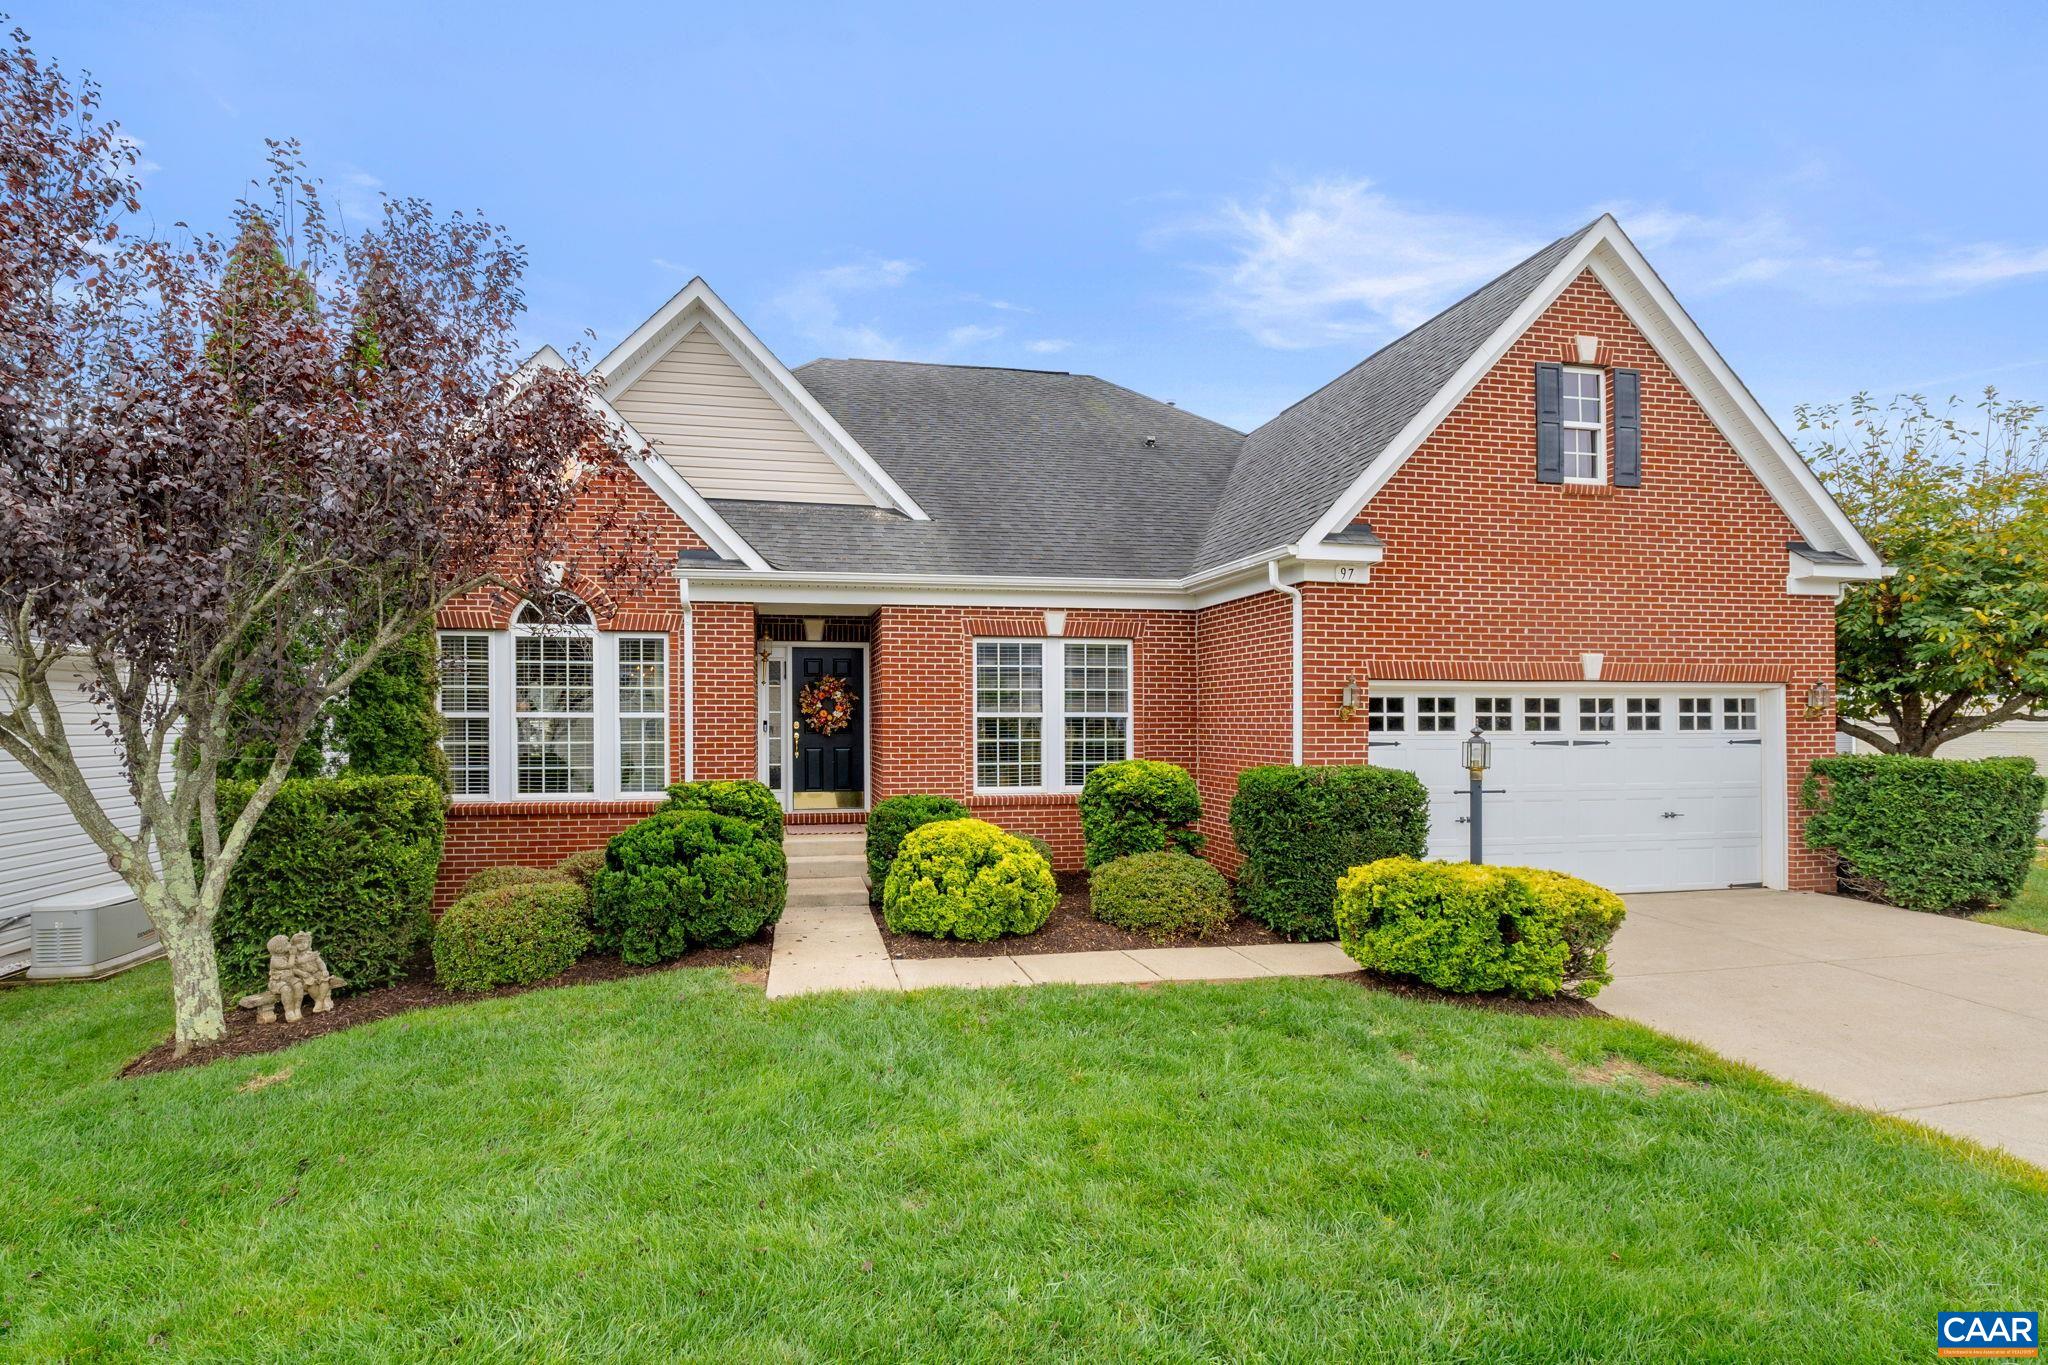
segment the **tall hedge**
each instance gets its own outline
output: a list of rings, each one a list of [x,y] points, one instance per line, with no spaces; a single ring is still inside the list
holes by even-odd
[[[906,794],[885,799],[875,805],[867,820],[865,848],[871,901],[880,903],[888,874],[907,835],[924,824],[967,818],[972,814],[966,806],[950,797],[928,794]]]
[[[747,821],[768,838],[780,842],[784,836],[784,820],[778,799],[768,787],[758,781],[742,780],[703,780],[672,785],[667,790],[667,801],[662,809],[698,809]]]
[[[1201,804],[1197,786],[1188,771],[1174,764],[1148,760],[1130,760],[1104,764],[1088,773],[1078,805],[1085,847],[1085,865],[1092,869],[1112,860],[1137,853],[1171,850],[1192,854],[1200,853],[1204,838],[1190,827],[1201,817]]]
[[[448,763],[442,744],[443,723],[438,711],[438,662],[436,634],[428,627],[390,646],[355,681],[335,709],[332,721],[332,740],[346,758],[346,770],[353,775],[416,775],[430,777],[446,791],[450,783]]]
[[[627,963],[640,965],[669,960],[697,947],[732,947],[751,939],[781,916],[787,896],[787,864],[782,845],[746,820],[693,808],[665,808],[614,836],[607,845],[605,866],[594,877],[591,914],[599,946],[616,949]]]
[[[224,986],[235,993],[260,988],[268,975],[268,938],[308,930],[328,966],[357,990],[391,984],[403,975],[429,934],[430,908],[444,837],[444,793],[431,779],[418,776],[320,778],[287,781],[266,809],[230,879],[213,930]],[[235,818],[253,793],[255,783],[221,782],[218,809],[223,825]]]
[[[1803,786],[1802,799],[1809,812],[1804,833],[1808,847],[1833,854],[1843,888],[1898,906],[1940,912],[1974,911],[2010,898],[2019,891],[2034,860],[2044,796],[2048,786],[2029,757],[1958,760],[1896,756],[1857,755],[1818,759]]]
[[[1366,765],[1315,767],[1272,765],[1245,769],[1240,775],[1229,815],[1233,838],[1243,859],[1238,882],[1239,900],[1246,913],[1293,939],[1329,940],[1338,936],[1334,910],[1337,879],[1350,868],[1390,857],[1422,858],[1427,846],[1427,792],[1412,773]]]

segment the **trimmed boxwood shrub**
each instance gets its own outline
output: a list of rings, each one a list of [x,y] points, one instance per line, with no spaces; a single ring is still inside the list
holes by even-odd
[[[1022,839],[982,820],[956,819],[925,824],[905,837],[884,886],[883,917],[890,930],[984,942],[1006,934],[1028,934],[1043,926],[1058,902],[1057,888],[1047,860]]]
[[[877,803],[871,811],[866,824],[866,856],[871,900],[880,902],[887,877],[904,839],[912,830],[933,822],[969,818],[968,807],[950,797],[926,794],[907,794],[889,798]]]
[[[1200,794],[1190,773],[1176,765],[1160,761],[1131,760],[1105,764],[1088,773],[1078,805],[1085,849],[1085,865],[1090,868],[1131,854],[1172,848],[1187,853],[1200,853],[1204,838],[1190,827],[1201,816]]]
[[[1952,760],[1899,756],[1836,756],[1815,761],[1801,793],[1809,812],[1804,833],[1808,847],[1834,854],[1842,887],[1855,893],[1912,909],[1945,912],[1978,910],[2013,897],[2021,889],[2035,856],[2044,792],[2048,786],[2029,757]]]
[[[1041,837],[1033,834],[1020,834],[1016,836],[1022,839],[1045,860],[1049,868],[1054,865],[1054,855],[1050,842]]]
[[[1145,933],[1157,943],[1186,935],[1201,936],[1228,923],[1234,914],[1229,887],[1222,875],[1201,858],[1171,850],[1135,854],[1103,864],[1090,875],[1091,910],[1099,920],[1133,932]]]
[[[268,938],[308,930],[329,968],[358,990],[388,985],[403,976],[429,934],[431,902],[444,839],[444,800],[434,780],[416,775],[303,779],[285,782],[262,816],[229,881],[213,928],[224,988],[230,994],[261,988],[268,975]],[[223,824],[234,820],[254,792],[255,783],[222,781],[217,807]]]
[[[642,965],[674,959],[694,947],[732,947],[750,940],[781,916],[787,896],[787,862],[781,844],[748,821],[699,809],[663,809],[613,837],[607,846],[605,865],[595,876],[591,914],[599,945],[617,951],[627,964]]]
[[[1427,792],[1412,773],[1363,765],[1316,767],[1270,765],[1241,771],[1230,812],[1231,834],[1244,861],[1238,875],[1238,897],[1246,913],[1280,933],[1296,939],[1329,940],[1338,934],[1333,909],[1337,880],[1348,868],[1390,857],[1420,858],[1427,848]]]
[[[570,854],[555,865],[553,871],[560,876],[577,884],[587,892],[591,891],[597,872],[605,866],[606,849],[599,847]]]
[[[519,865],[504,865],[484,868],[473,874],[462,886],[456,898],[461,899],[507,887],[568,880],[564,874],[554,868],[543,868]]]
[[[1565,993],[1589,998],[1610,980],[1605,949],[1626,913],[1620,896],[1579,878],[1539,869],[1422,861],[1398,856],[1348,870],[1339,880],[1334,911],[1341,945],[1347,954],[1369,970],[1414,978],[1443,990],[1460,993],[1504,991],[1532,1000]]]
[[[784,838],[784,820],[778,799],[765,784],[751,780],[704,780],[672,785],[667,790],[667,801],[662,809],[700,809],[747,821],[768,837],[778,842]]]
[[[587,902],[583,889],[564,879],[503,886],[459,899],[441,917],[434,931],[433,954],[437,982],[447,990],[477,991],[544,980],[570,968],[589,947],[593,939],[585,920]]]

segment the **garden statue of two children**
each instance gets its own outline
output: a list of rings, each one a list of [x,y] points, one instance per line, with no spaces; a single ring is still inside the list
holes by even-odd
[[[286,1022],[297,1022],[301,1017],[301,1002],[310,995],[315,1014],[333,1009],[332,992],[347,982],[330,972],[320,954],[312,948],[310,932],[300,932],[291,936],[275,935],[268,940],[269,960],[268,990],[241,998],[239,1007],[258,1010],[258,1023],[273,1023],[281,1006]]]

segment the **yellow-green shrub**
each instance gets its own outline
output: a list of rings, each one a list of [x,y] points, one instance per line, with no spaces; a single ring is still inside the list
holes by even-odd
[[[1624,905],[1616,894],[1580,879],[1541,869],[1432,862],[1397,856],[1350,869],[1338,881],[1334,914],[1343,951],[1367,969],[1417,979],[1443,990],[1461,993],[1504,991],[1527,998],[1547,998],[1563,993],[1589,998],[1609,981],[1605,949],[1624,916]]]
[[[1098,920],[1130,931],[1144,933],[1158,943],[1184,936],[1201,936],[1230,922],[1235,912],[1227,882],[1220,873],[1202,858],[1172,850],[1160,850],[1119,857],[1094,869],[1090,878],[1091,910]]]
[[[480,869],[464,883],[457,896],[458,900],[507,887],[569,880],[566,874],[556,868],[544,868],[520,865],[500,865]]]
[[[1042,926],[1058,902],[1057,886],[1047,860],[1022,839],[979,819],[954,819],[923,825],[905,836],[883,887],[883,917],[890,930],[981,942],[1007,934],[1028,934]]]

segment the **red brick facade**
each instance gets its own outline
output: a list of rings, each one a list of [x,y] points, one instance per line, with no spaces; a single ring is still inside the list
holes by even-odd
[[[1804,714],[1807,687],[1833,677],[1832,600],[1786,593],[1787,543],[1799,534],[1703,411],[1590,273],[1572,284],[1363,509],[1386,551],[1364,584],[1304,583],[1304,761],[1314,764],[1368,761],[1365,718],[1337,716],[1345,681],[1444,679],[1562,682],[1580,677],[1580,653],[1603,652],[1606,680],[1774,682],[1786,686],[1790,883],[1796,888],[1826,888],[1828,870],[1799,844],[1796,788],[1810,761],[1833,750],[1833,716]],[[1062,635],[1133,642],[1133,754],[1183,764],[1198,776],[1211,857],[1235,870],[1226,817],[1237,773],[1251,764],[1289,762],[1291,747],[1291,598],[1269,589],[1199,610],[1068,610]],[[986,636],[1047,637],[1044,612],[968,605],[875,607],[869,634],[869,800],[925,791],[958,796],[992,822],[1048,839],[1062,868],[1079,866],[1081,849],[1073,795],[974,796],[972,640]],[[1532,367],[1562,358],[1579,335],[1599,337],[1603,365],[1636,368],[1642,375],[1642,485],[1633,489],[1536,483]],[[757,772],[756,611],[750,604],[698,603],[691,615],[695,775],[750,778]],[[599,842],[649,809],[649,802],[490,803],[453,807],[441,895],[486,862],[545,862]],[[674,584],[606,607],[638,628],[671,630],[673,775],[683,777],[683,633]],[[512,604],[479,599],[457,605],[448,624],[502,627]],[[702,543],[672,518],[674,549]],[[1047,735],[1046,763],[1056,761],[1056,736]]]

